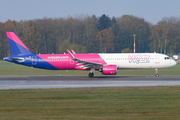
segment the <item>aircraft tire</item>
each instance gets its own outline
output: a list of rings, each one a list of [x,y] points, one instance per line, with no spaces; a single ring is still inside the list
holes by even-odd
[[[89,73],[89,77],[92,78],[94,75],[94,73]]]
[[[159,77],[159,74],[154,75],[157,77]]]

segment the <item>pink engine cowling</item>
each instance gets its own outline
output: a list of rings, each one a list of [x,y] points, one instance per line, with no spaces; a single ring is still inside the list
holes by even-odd
[[[117,66],[115,65],[105,65],[107,66],[103,66],[102,69],[102,74],[107,75],[115,75],[117,72]]]

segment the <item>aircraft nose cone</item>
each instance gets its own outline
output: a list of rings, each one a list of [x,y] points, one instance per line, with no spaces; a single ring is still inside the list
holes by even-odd
[[[178,62],[174,61],[175,62],[174,65],[178,64],[176,63]]]
[[[177,62],[173,60],[171,63],[173,67],[174,66],[178,63]]]

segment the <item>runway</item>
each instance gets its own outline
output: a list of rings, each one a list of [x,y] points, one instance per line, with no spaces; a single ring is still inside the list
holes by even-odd
[[[171,86],[180,85],[180,76],[162,76],[158,77],[152,76],[95,76],[94,78],[90,78],[86,76],[0,76],[0,89],[25,89],[52,88],[77,88],[96,87],[121,87],[134,86],[132,87],[139,86]]]

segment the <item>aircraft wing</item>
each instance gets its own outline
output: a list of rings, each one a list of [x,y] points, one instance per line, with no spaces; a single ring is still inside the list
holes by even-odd
[[[75,61],[79,64],[76,65],[79,66],[81,65],[81,68],[85,69],[92,68],[98,69],[102,66],[104,65],[100,63],[96,63],[87,61],[84,61],[79,59],[73,58],[71,59]]]
[[[68,50],[67,51],[71,57],[71,59],[77,62],[78,63],[77,66],[81,66],[79,67],[85,69],[92,68],[99,69],[100,68],[104,65],[100,63],[91,62],[82,60],[75,58],[73,54]]]

